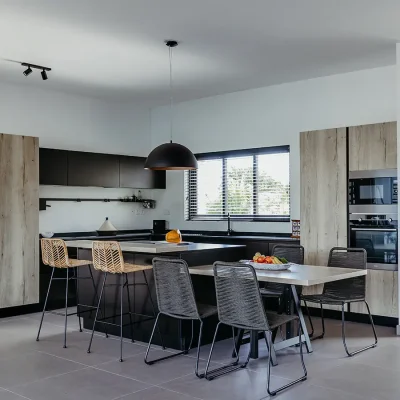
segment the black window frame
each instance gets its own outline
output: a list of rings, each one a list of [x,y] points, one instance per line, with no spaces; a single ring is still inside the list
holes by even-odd
[[[218,159],[222,159],[222,177],[223,215],[212,215],[193,213],[193,209],[197,209],[197,184],[191,187],[190,182],[197,179],[197,170],[186,171],[185,180],[185,192],[187,190],[185,202],[185,221],[221,221],[227,219],[227,198],[226,193],[227,189],[226,174],[226,162],[228,158],[253,156],[253,171],[257,171],[258,164],[257,159],[258,155],[286,153],[290,154],[290,145],[234,150],[205,153],[200,153],[195,155],[198,161]],[[257,216],[258,199],[257,182],[256,173],[253,173],[253,215],[232,215],[231,219],[236,221],[265,222],[291,222],[290,196],[290,175],[289,178],[289,215],[263,215]]]

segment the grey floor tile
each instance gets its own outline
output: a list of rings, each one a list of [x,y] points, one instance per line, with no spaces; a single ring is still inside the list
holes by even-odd
[[[83,365],[69,361],[56,357],[38,352],[30,352],[32,353],[20,354],[14,357],[5,358],[0,360],[0,387],[7,388],[52,376],[84,368]]]
[[[6,390],[0,389],[0,400],[26,400],[27,398],[11,392]]]
[[[58,315],[51,313],[46,313],[44,317],[44,322],[59,326],[64,328],[65,320],[65,316]],[[78,317],[75,315],[67,317],[67,320],[69,328],[74,329],[79,329],[79,324]],[[40,322],[42,316],[42,312],[38,313],[26,314],[24,317]],[[76,312],[76,307],[68,307],[68,314]],[[65,309],[53,310],[58,313],[64,313]]]
[[[28,397],[32,400],[74,400],[78,399],[87,400],[110,400],[134,392],[144,389],[150,385],[131,379],[126,378],[92,368],[87,368],[82,370],[69,373],[41,380],[31,383],[13,388],[14,392]]]
[[[360,363],[372,366],[387,368],[391,370],[396,370],[400,371],[400,345],[396,346],[391,344],[389,345],[379,345],[379,347],[363,352],[351,358],[350,362]]]
[[[85,364],[92,366],[114,360],[119,360],[120,350],[120,345],[119,341],[112,338],[107,339],[102,336],[94,336],[90,355],[87,351],[91,334],[84,332],[75,331],[77,332],[69,332],[67,336],[67,349],[63,349],[63,334],[48,336],[36,343],[35,349],[47,353]],[[123,355],[127,357],[145,352],[146,348],[140,345],[134,344],[130,341],[123,343]]]
[[[34,349],[36,344],[36,337],[39,325],[37,321],[31,319],[19,318],[0,323],[0,335],[1,339],[0,344],[0,359],[18,354],[21,354]],[[50,324],[44,323],[42,329],[41,339],[46,340],[44,339],[63,333],[63,328]]]
[[[155,385],[190,374],[194,375],[195,359],[190,357],[183,356],[183,355],[151,365],[146,365],[144,362],[144,355],[138,355],[126,359],[122,364],[118,361],[106,363],[98,366],[97,367],[107,371],[113,372],[118,374],[136,379],[140,381]],[[164,351],[156,350],[150,353],[149,359],[153,359],[165,356],[171,354]],[[204,361],[200,365],[200,369],[206,365]]]
[[[161,400],[159,399],[166,400],[198,400],[198,398],[179,393],[168,390],[164,388],[153,386],[153,387],[131,394],[121,397],[115,400]]]
[[[193,375],[174,380],[161,385],[167,389],[208,400],[257,400],[262,399],[268,396],[266,389],[266,375],[245,369],[233,372],[210,381],[203,379],[199,379]],[[273,377],[272,388],[288,383],[288,380],[278,377]],[[305,384],[300,382],[299,386]]]
[[[328,374],[324,374],[319,377],[319,386],[337,389],[357,395],[382,400],[392,400],[398,398],[400,391],[399,371],[375,367],[355,362],[348,362],[330,370]]]
[[[280,393],[279,396],[279,400],[373,400],[372,397],[361,396],[350,394],[346,392],[339,390],[331,389],[324,387],[316,386],[307,384],[297,386]]]

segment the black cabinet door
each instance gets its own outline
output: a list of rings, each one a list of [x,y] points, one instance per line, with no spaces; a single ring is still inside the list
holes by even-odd
[[[120,187],[127,188],[142,188],[155,189],[153,188],[165,189],[166,185],[166,175],[165,171],[153,171],[144,169],[144,166],[146,158],[138,157],[120,156]]]
[[[68,154],[68,186],[90,186],[115,188],[119,187],[119,156],[115,155],[92,153],[70,151]]]
[[[66,187],[67,183],[68,171],[67,173],[68,166],[67,162],[68,158],[68,151],[62,150],[51,149],[43,148],[39,148],[39,183],[42,185],[62,185]]]

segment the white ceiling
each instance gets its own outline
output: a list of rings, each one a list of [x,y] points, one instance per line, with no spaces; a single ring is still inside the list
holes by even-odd
[[[174,52],[175,101],[182,101],[268,85],[387,65],[395,64],[395,45],[400,39],[400,0],[394,0],[0,0],[0,81],[7,81],[116,100],[140,102],[148,107],[168,103],[168,50],[163,43],[164,39],[175,39],[181,42]],[[5,59],[35,63],[51,67],[48,81],[42,82],[38,71],[28,77],[22,75],[23,67]]]

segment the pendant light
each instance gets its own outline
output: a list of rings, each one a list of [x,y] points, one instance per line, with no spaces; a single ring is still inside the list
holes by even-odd
[[[172,142],[173,122],[173,91],[172,68],[172,48],[178,45],[177,41],[168,40],[165,43],[169,48],[170,78],[170,142],[161,145],[152,150],[148,156],[144,167],[145,169],[158,170],[186,170],[197,169],[197,160],[191,151],[186,147],[180,144]]]

